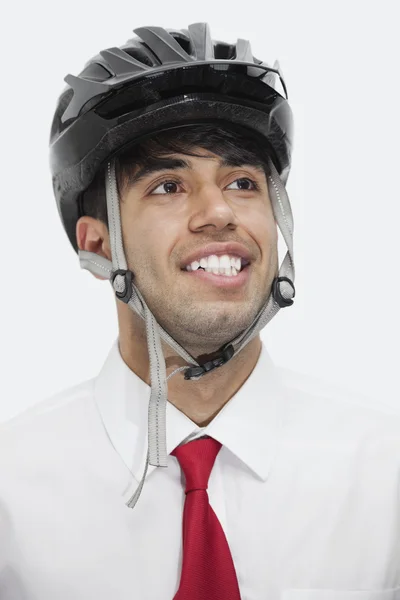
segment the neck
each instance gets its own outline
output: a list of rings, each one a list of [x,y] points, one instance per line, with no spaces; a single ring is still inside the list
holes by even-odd
[[[184,371],[176,373],[168,382],[168,401],[199,426],[205,426],[213,420],[223,407],[240,388],[251,374],[258,360],[261,350],[261,338],[257,336],[242,349],[240,353],[229,360],[226,364],[207,373],[196,381],[184,380]],[[125,319],[119,314],[119,350],[124,361],[131,370],[141,379],[150,386],[150,375],[147,342],[144,322],[139,318],[141,323],[136,319],[129,319],[128,326]],[[167,376],[177,368],[188,364],[181,356],[176,354],[172,348],[161,339],[164,357],[166,361]],[[202,363],[215,357],[213,355],[197,357]]]

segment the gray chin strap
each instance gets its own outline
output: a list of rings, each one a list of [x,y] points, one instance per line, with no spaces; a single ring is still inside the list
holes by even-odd
[[[145,302],[139,290],[133,282],[133,274],[128,268],[123,247],[119,200],[115,170],[115,158],[108,163],[105,180],[112,262],[94,253],[79,250],[79,257],[81,267],[97,275],[108,278],[118,298],[130,306],[146,323],[147,342],[149,357],[151,384],[151,392],[148,411],[148,447],[147,458],[143,476],[135,492],[126,504],[130,509],[135,506],[142,490],[149,464],[158,467],[167,467],[166,424],[167,380],[180,371],[186,370],[185,379],[196,380],[215,368],[220,367],[237,354],[260,332],[282,307],[292,305],[295,292],[294,283],[293,242],[293,218],[289,200],[284,186],[271,160],[269,160],[271,175],[268,179],[268,189],[276,221],[286,243],[288,250],[272,286],[271,292],[266,302],[254,320],[247,329],[220,349],[221,356],[201,365],[158,324]],[[190,365],[178,368],[166,378],[166,366],[161,343],[161,338]]]

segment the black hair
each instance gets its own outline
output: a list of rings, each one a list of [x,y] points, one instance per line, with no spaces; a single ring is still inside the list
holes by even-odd
[[[268,159],[270,155],[268,147],[251,136],[237,131],[229,127],[221,127],[210,124],[199,124],[178,129],[165,131],[134,145],[123,151],[116,157],[116,177],[119,192],[129,186],[130,178],[138,168],[145,167],[147,163],[156,158],[160,158],[173,153],[179,153],[191,156],[200,156],[192,151],[195,147],[210,151],[227,161],[232,166],[239,166],[246,164],[260,167],[264,170],[266,178],[271,174]],[[105,175],[103,167],[97,174],[82,196],[81,203],[83,214],[99,219],[108,226],[108,222],[105,189],[104,185]]]

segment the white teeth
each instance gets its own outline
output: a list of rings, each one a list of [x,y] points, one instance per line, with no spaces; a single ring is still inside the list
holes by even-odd
[[[227,255],[223,255],[219,257],[219,268],[222,269],[230,269],[231,265],[231,260],[229,256]]]
[[[230,259],[230,263],[231,267],[233,267],[238,271],[242,270],[241,269],[241,258],[239,257],[231,257]]]
[[[216,275],[228,276],[229,277],[235,276],[239,273],[238,272],[234,267],[231,267],[223,269],[212,269],[206,266],[205,270],[206,272],[215,274]]]
[[[212,255],[208,257],[208,267],[212,269],[217,269],[218,272],[219,270],[219,265],[220,267],[219,259],[216,255]]]
[[[191,271],[197,271],[200,267],[215,274],[227,274],[228,269],[230,274],[234,268],[239,273],[241,269],[241,257],[231,257],[228,255],[223,255],[219,256],[215,255],[210,255],[210,256],[201,258],[200,260],[196,260],[186,267],[186,270]]]

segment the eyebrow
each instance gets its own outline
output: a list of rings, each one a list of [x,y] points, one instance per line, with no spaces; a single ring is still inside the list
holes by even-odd
[[[160,171],[169,170],[188,169],[189,171],[193,171],[192,166],[185,159],[169,158],[151,158],[148,162],[135,173],[128,177],[128,187],[138,183],[148,176]],[[248,164],[237,160],[219,159],[218,161],[220,167],[232,167],[249,166],[261,172],[266,173],[262,167],[255,164]],[[203,157],[207,159],[211,157]]]

